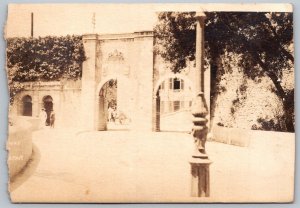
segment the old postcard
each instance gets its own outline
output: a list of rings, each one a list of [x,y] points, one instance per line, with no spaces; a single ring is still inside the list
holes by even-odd
[[[295,144],[293,12],[291,4],[9,4],[5,38],[7,43],[6,64],[10,97],[8,151],[9,185],[8,189],[12,203],[83,203],[194,202],[198,203],[223,202],[292,202],[294,198],[294,178]]]

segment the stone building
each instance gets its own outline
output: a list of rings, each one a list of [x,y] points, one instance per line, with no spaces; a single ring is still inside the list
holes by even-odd
[[[63,80],[55,82],[31,82],[26,84],[25,89],[17,95],[14,103],[11,107],[11,115],[18,115],[39,117],[42,109],[46,109],[48,117],[52,109],[56,115],[56,127],[73,127],[88,130],[107,130],[107,110],[108,106],[107,101],[103,95],[103,86],[111,80],[117,80],[117,110],[125,115],[128,119],[129,123],[126,128],[131,130],[148,131],[156,131],[163,130],[159,124],[165,123],[169,120],[179,120],[181,125],[186,126],[183,130],[187,130],[192,127],[189,109],[192,99],[196,94],[196,70],[193,63],[190,63],[187,68],[178,74],[172,73],[168,68],[168,64],[163,61],[161,57],[155,54],[153,48],[153,31],[138,32],[122,34],[89,34],[83,35],[83,40],[84,48],[87,59],[83,64],[82,79],[75,81]],[[208,105],[210,96],[209,94],[210,78],[209,69],[204,72],[205,82],[205,94]],[[165,113],[173,113],[171,117],[165,118]],[[183,117],[180,115],[181,110],[186,112]],[[161,122],[164,116],[166,122]],[[164,126],[174,126],[173,124],[167,125]]]

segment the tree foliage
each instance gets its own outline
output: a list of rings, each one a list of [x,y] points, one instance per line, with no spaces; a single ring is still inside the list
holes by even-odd
[[[49,37],[29,38],[11,38],[7,39],[7,59],[8,81],[10,93],[10,103],[13,103],[14,98],[17,93],[24,89],[24,82],[33,81],[49,81],[65,79],[71,79],[75,80],[81,77],[82,73],[82,63],[85,59],[84,49],[81,36],[75,36],[53,37],[47,36]]]
[[[156,25],[154,29],[155,43],[154,47],[156,52],[160,54],[165,60],[171,63],[171,70],[175,73],[186,67],[187,60],[191,60],[191,61],[195,59],[195,40],[196,36],[195,27],[195,12],[185,12],[181,13],[173,12],[163,12],[159,14],[159,24]]]
[[[24,88],[24,87],[23,83],[13,81],[12,78],[13,80],[14,74],[15,74],[17,69],[15,67],[8,69],[8,84],[9,88],[10,102],[12,104],[14,100],[16,94],[23,90]]]
[[[7,41],[7,64],[8,70],[15,68],[12,79],[12,81],[22,82],[39,80],[43,81],[58,80],[62,78],[73,79],[77,79],[81,77],[82,71],[82,63],[85,59],[85,58],[82,40],[80,36],[75,36],[53,37],[47,36],[49,37],[37,38],[9,38]]]
[[[232,52],[241,56],[241,60],[239,64],[243,69],[245,75],[249,78],[254,79],[257,77],[267,76],[271,79],[274,85],[276,95],[282,100],[284,108],[286,124],[288,131],[294,131],[294,124],[292,119],[294,115],[294,89],[285,89],[281,81],[283,70],[294,70],[293,31],[293,18],[292,13],[274,13],[252,12],[207,12],[205,24],[205,50],[207,59],[211,67],[212,78],[215,75],[217,70],[222,70],[218,66],[218,59],[226,52]],[[192,12],[188,13],[168,12],[159,13],[159,22],[155,28],[156,46],[157,52],[164,58],[171,63],[173,72],[180,72],[186,65],[186,60],[195,60],[195,31],[196,13]]]

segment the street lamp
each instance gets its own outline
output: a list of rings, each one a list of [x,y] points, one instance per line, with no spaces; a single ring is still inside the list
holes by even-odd
[[[192,134],[194,138],[195,148],[194,152],[190,160],[192,181],[191,179],[191,197],[210,197],[210,187],[209,170],[209,166],[211,163],[206,153],[205,146],[208,130],[207,123],[208,121],[206,117],[208,114],[208,108],[205,100],[204,91],[204,26],[204,22],[206,15],[202,12],[196,12],[196,18],[197,22],[196,23],[196,91],[197,93],[192,106],[193,124]]]

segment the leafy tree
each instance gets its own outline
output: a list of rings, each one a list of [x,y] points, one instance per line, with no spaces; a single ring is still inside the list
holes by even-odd
[[[293,46],[293,18],[292,13],[274,13],[252,12],[207,12],[205,23],[205,50],[207,59],[211,66],[212,78],[220,69],[218,59],[226,52],[232,52],[241,56],[241,60],[239,64],[243,69],[245,75],[252,79],[259,77],[266,76],[270,78],[274,85],[276,94],[282,101],[285,114],[285,123],[288,131],[294,132],[294,89],[285,89],[281,81],[283,70],[293,70],[294,65]],[[155,28],[155,35],[156,51],[164,58],[172,64],[172,70],[177,73],[186,66],[187,60],[195,60],[195,31],[196,13],[192,12],[185,13],[171,12],[164,12],[159,14],[159,21]],[[212,80],[212,87],[214,87],[218,80]]]
[[[81,36],[69,36],[53,37],[49,36],[41,38],[11,38],[7,39],[7,65],[11,104],[16,93],[23,89],[22,83],[30,81],[46,81],[66,79],[71,79],[75,80],[81,77],[82,73],[82,63],[85,59],[84,49]]]
[[[18,82],[16,82],[12,80],[15,74],[17,69],[15,68],[17,67],[14,67],[9,70],[8,71],[7,78],[8,76],[8,82],[10,98],[10,103],[12,104],[14,101],[15,95],[24,89],[24,85],[22,83]]]

